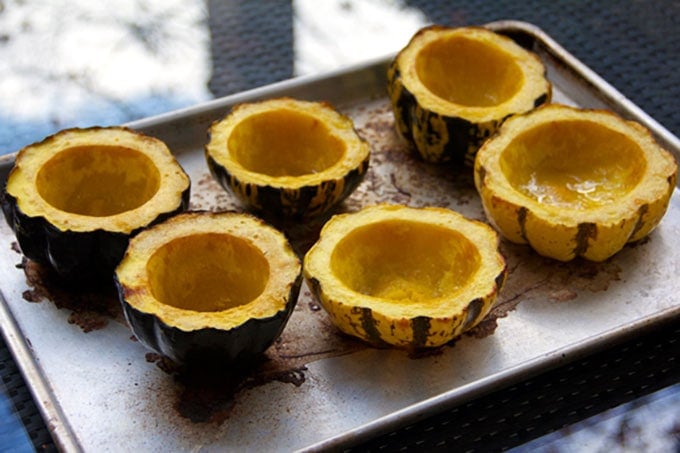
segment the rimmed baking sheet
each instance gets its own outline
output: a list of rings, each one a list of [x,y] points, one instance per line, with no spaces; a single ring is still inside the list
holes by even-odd
[[[35,266],[25,266],[9,227],[0,225],[0,326],[58,445],[66,451],[131,450],[167,450],[274,451],[311,450],[348,445],[464,401],[576,357],[679,315],[680,271],[680,201],[676,190],[664,221],[646,240],[628,247],[605,263],[558,263],[538,256],[525,247],[501,243],[510,271],[497,305],[488,318],[472,331],[433,354],[414,357],[402,351],[371,349],[337,333],[304,285],[296,309],[279,342],[267,352],[267,360],[243,381],[231,399],[229,386],[180,369],[148,351],[133,338],[114,300],[105,296],[64,292],[44,278]],[[192,178],[192,208],[214,210],[241,209],[237,202],[211,179],[203,155],[207,126],[237,103],[283,95],[330,102],[353,118],[359,132],[371,143],[373,154],[368,176],[341,209],[350,210],[383,201],[417,206],[432,205],[451,207],[474,219],[485,219],[470,175],[418,161],[396,134],[384,87],[388,58],[321,76],[295,79],[129,124],[135,128],[165,140]],[[537,28],[522,22],[502,21],[488,26],[511,36],[540,55],[554,84],[554,101],[585,107],[607,108],[644,123],[677,158],[680,148],[676,138]],[[301,253],[314,240],[318,224],[287,228]],[[0,158],[0,176],[4,180],[13,160],[12,155]]]

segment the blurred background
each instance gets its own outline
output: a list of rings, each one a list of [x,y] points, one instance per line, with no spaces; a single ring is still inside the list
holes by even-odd
[[[0,0],[0,154],[12,153],[65,127],[122,124],[300,75],[314,74],[394,53],[406,44],[415,31],[426,24],[460,25],[479,24],[504,19],[524,20],[540,27],[677,136],[680,132],[680,113],[678,109],[680,63],[680,3],[676,0],[552,0],[507,1],[349,0],[240,1],[196,0],[118,0],[114,2],[95,2],[84,0]],[[566,420],[555,433],[525,433],[518,449],[553,451],[617,451],[626,432],[631,451],[680,451],[680,396],[676,376],[635,388],[624,403],[577,422]],[[0,352],[0,451],[50,450],[54,447],[8,350],[3,346]],[[678,343],[670,343],[672,369],[678,350]],[[645,343],[634,349],[644,355]],[[655,354],[669,358],[665,348]]]
[[[679,111],[669,99],[677,98],[680,2],[655,0],[595,1],[571,0],[542,1],[322,0],[265,0],[254,2],[221,0],[117,0],[114,6],[83,0],[0,0],[0,153],[11,153],[60,129],[75,126],[120,124],[299,75],[316,73],[397,52],[417,29],[430,22],[448,25],[480,24],[501,19],[519,19],[540,27],[673,132],[678,134]]]

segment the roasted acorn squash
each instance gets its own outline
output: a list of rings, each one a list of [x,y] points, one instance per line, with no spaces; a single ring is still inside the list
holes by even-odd
[[[141,232],[131,240],[125,255],[116,270],[115,279],[126,318],[133,332],[144,345],[179,363],[202,361],[221,361],[225,363],[246,364],[267,349],[282,332],[296,303],[302,279],[300,261],[281,232],[250,215],[233,213],[186,212]]]
[[[20,150],[7,180],[2,202],[3,211],[10,227],[14,230],[24,256],[52,268],[65,279],[83,282],[111,280],[115,267],[123,255],[130,236],[143,228],[186,209],[189,203],[190,179],[162,141],[122,127],[67,129]]]
[[[529,114],[511,118],[502,127],[499,133],[481,148],[476,158],[475,183],[488,218],[504,236],[513,242],[528,244],[541,254],[564,262],[580,256],[593,261],[605,260],[623,248],[626,243],[639,240],[651,232],[663,218],[676,183],[677,165],[672,155],[660,147],[649,132],[638,123],[627,121],[608,111],[580,109],[555,104],[542,107]]]
[[[551,99],[551,83],[546,79],[544,65],[535,54],[521,47],[509,38],[482,27],[470,27],[450,28],[434,25],[420,30],[398,54],[388,69],[388,88],[397,127],[403,137],[410,141],[423,159],[432,162],[450,161],[473,166],[475,153],[484,141],[495,132],[503,121],[511,115],[529,111]]]
[[[491,309],[506,276],[505,260],[498,251],[498,236],[492,228],[481,222],[470,220],[455,212],[444,208],[414,208],[396,205],[376,205],[355,213],[336,215],[325,224],[318,240],[304,257],[304,273],[310,287],[337,327],[342,331],[376,346],[392,346],[408,349],[417,349],[441,346],[481,321]]]
[[[302,101],[289,98],[280,98],[235,106],[226,117],[212,124],[209,131],[209,142],[205,149],[207,161],[212,174],[223,187],[233,193],[248,207],[257,213],[281,218],[308,219],[325,213],[349,195],[361,181],[369,166],[370,148],[366,141],[359,137],[350,118],[341,114],[325,103]]]

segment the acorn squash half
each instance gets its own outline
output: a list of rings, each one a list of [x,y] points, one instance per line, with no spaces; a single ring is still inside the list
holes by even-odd
[[[676,183],[677,165],[672,155],[657,144],[649,131],[637,123],[625,120],[609,111],[579,109],[557,104],[542,107],[528,114],[511,118],[502,127],[497,136],[489,140],[479,151],[475,165],[475,183],[488,218],[505,237],[515,243],[528,244],[542,255],[564,261],[579,257],[595,261],[605,260],[623,248],[626,243],[639,240],[648,234],[658,225],[665,213]]]
[[[417,32],[392,62],[388,70],[388,90],[398,131],[412,144],[423,159],[432,162],[452,161],[473,166],[475,153],[485,140],[493,134],[508,116],[529,111],[551,99],[552,89],[550,82],[546,79],[544,66],[538,57],[509,38],[482,27],[464,27],[454,28],[432,25]]]
[[[226,117],[213,123],[209,130],[209,141],[205,149],[208,165],[213,175],[225,189],[229,190],[248,207],[257,213],[281,218],[308,219],[322,215],[348,196],[362,180],[369,166],[370,149],[368,143],[357,134],[352,120],[333,109],[329,104],[285,98],[236,105]]]
[[[206,361],[246,364],[268,348],[282,332],[296,303],[302,279],[300,261],[281,232],[249,214],[232,213],[186,212],[141,232],[131,240],[124,257],[116,269],[115,279],[126,318],[134,334],[147,347],[179,363]]]
[[[391,346],[413,350],[441,346],[479,323],[492,308],[506,275],[506,263],[498,249],[498,235],[492,228],[481,222],[470,220],[451,210],[432,207],[418,208],[396,205],[376,205],[354,213],[337,215],[331,218],[322,229],[319,239],[307,253],[304,260],[304,273],[310,287],[337,327],[342,331],[376,346]]]
[[[82,282],[112,280],[114,269],[123,255],[130,237],[141,229],[186,209],[189,202],[191,180],[162,141],[122,127],[93,127],[67,129],[20,150],[6,182],[2,205],[6,220],[14,231],[22,251],[26,257],[52,268],[64,279]]]

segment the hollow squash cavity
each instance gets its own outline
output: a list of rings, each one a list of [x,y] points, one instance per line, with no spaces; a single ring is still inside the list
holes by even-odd
[[[332,270],[341,281],[358,293],[402,303],[426,304],[431,300],[451,295],[464,286],[479,266],[480,259],[477,250],[469,240],[456,231],[413,221],[392,220],[368,225],[357,229],[341,240],[336,247],[331,258]]]
[[[55,208],[69,213],[97,217],[110,216],[137,208],[152,198],[160,186],[160,173],[150,158],[141,152],[129,148],[113,146],[79,146],[58,153],[39,169],[36,179],[36,188],[42,198]]]
[[[116,269],[116,286],[126,319],[136,337],[147,347],[180,363],[201,361],[239,366],[248,363],[269,348],[282,332],[296,304],[302,278],[300,261],[283,233],[255,217],[235,212],[194,211],[177,215],[141,232],[132,238],[123,260]]]
[[[527,244],[541,255],[564,262],[580,257],[593,261],[603,261],[617,253],[628,243],[637,242],[655,229],[665,214],[676,185],[677,165],[672,154],[660,147],[648,129],[636,122],[627,120],[610,111],[593,109],[582,109],[559,104],[550,104],[523,115],[513,116],[505,122],[497,134],[483,145],[475,159],[475,185],[480,195],[485,212],[490,221],[504,237],[514,243]]]
[[[508,37],[483,27],[461,27],[453,28],[431,25],[418,31],[392,61],[387,70],[387,89],[398,132],[426,162],[452,162],[472,166],[476,152],[489,137],[493,136],[507,118],[528,112],[550,101],[552,94],[552,85],[546,77],[546,69],[539,57]]]
[[[111,126],[66,129],[28,146],[18,152],[0,199],[5,217],[15,234],[23,254],[28,258],[52,269],[63,279],[88,285],[111,282],[114,270],[124,253],[130,238],[141,230],[187,209],[189,204],[191,184],[190,178],[163,141],[128,128]]]
[[[445,100],[456,104],[474,107],[488,107],[500,104],[511,97],[521,88],[524,78],[521,70],[511,55],[486,43],[459,36],[455,36],[434,41],[421,50],[417,56],[416,69],[418,76],[424,85],[435,95]]]
[[[505,279],[506,271],[505,261],[498,249],[498,235],[489,225],[469,219],[452,210],[436,207],[417,208],[401,205],[378,204],[350,213],[333,216],[322,228],[318,240],[305,255],[303,268],[309,287],[336,327],[343,332],[377,346],[392,346],[409,349],[417,349],[441,346],[477,324],[488,314]]]
[[[542,124],[521,134],[510,143],[501,156],[500,165],[510,184],[517,190],[541,203],[547,203],[555,206],[587,209],[613,203],[632,190],[641,180],[646,170],[646,161],[639,145],[623,134],[596,123],[576,120]]]
[[[160,302],[177,308],[202,312],[221,311],[249,303],[261,294],[267,284],[269,273],[269,264],[262,252],[241,238],[219,233],[205,233],[175,239],[159,248],[150,258],[147,264],[151,292]]]
[[[205,147],[205,155],[211,174],[220,185],[238,198],[246,208],[275,223],[281,220],[309,220],[322,217],[354,191],[368,170],[371,146],[355,130],[353,120],[324,102],[312,102],[283,97],[236,105],[224,118],[214,122],[209,129],[209,141]]]
[[[321,172],[336,164],[344,154],[345,146],[341,140],[331,134],[326,125],[318,119],[310,115],[286,109],[265,112],[246,118],[235,127],[228,141],[228,147],[233,156],[245,169],[270,176],[297,176]]]

